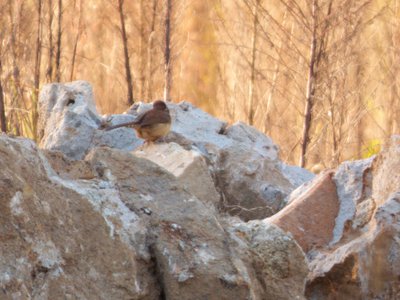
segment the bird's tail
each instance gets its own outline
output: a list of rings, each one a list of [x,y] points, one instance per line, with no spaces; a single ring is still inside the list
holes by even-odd
[[[137,126],[137,122],[135,121],[130,121],[132,122],[127,122],[111,126],[107,127],[104,128],[105,131],[109,131],[117,128],[124,127],[128,127],[135,128]]]

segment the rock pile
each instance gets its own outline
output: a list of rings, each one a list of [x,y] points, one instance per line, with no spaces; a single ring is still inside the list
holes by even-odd
[[[205,113],[188,103],[168,104],[173,116],[173,128],[164,143],[143,146],[132,129],[122,128],[107,132],[99,129],[103,123],[115,124],[134,119],[135,115],[150,106],[146,104],[135,105],[128,114],[100,117],[96,110],[90,85],[85,82],[45,85],[40,96],[40,130],[42,138],[39,147],[28,139],[0,136],[0,242],[0,299],[316,299],[400,299],[400,196],[399,159],[400,139],[395,137],[382,153],[370,159],[344,163],[336,170],[328,170],[316,177],[301,168],[285,165],[279,158],[278,147],[268,138],[253,128],[241,123],[229,126]]]

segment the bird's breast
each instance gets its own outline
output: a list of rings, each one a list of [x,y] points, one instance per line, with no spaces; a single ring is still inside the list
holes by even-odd
[[[156,124],[140,128],[135,128],[137,132],[139,137],[146,140],[153,141],[168,134],[172,125],[169,123],[159,123],[157,124]]]

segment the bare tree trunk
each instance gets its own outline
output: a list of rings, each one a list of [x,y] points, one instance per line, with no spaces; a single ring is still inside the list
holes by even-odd
[[[146,94],[146,98],[149,102],[153,97],[152,92],[152,84],[153,74],[152,76],[153,70],[152,72],[153,64],[153,48],[155,32],[155,23],[157,12],[157,4],[158,0],[153,0],[152,13],[150,32],[148,43],[147,56],[147,81]]]
[[[43,5],[42,0],[37,0],[37,19],[38,17],[37,24],[36,49],[35,54],[34,82],[34,88],[32,108],[32,130],[33,138],[36,142],[37,138],[37,129],[38,117],[37,104],[39,91],[40,77],[41,59],[42,37],[42,9]]]
[[[53,36],[52,28],[53,22],[53,2],[52,0],[48,0],[48,8],[49,12],[48,25],[48,41],[49,45],[48,52],[48,60],[46,74],[46,78],[49,83],[53,80],[53,53],[54,53]]]
[[[72,55],[71,68],[70,76],[69,80],[72,81],[73,79],[74,72],[75,66],[76,56],[78,45],[79,40],[82,32],[82,16],[83,4],[83,0],[80,0],[79,7],[78,27],[76,36]]]
[[[128,99],[127,100],[128,104],[131,105],[134,103],[133,90],[133,85],[131,72],[129,55],[128,46],[128,41],[126,31],[124,15],[123,6],[124,0],[118,0],[118,7],[120,19],[121,27],[121,35],[123,44],[124,52],[125,67],[126,77],[127,86],[128,90],[127,95]]]
[[[386,55],[388,58],[388,75],[387,82],[390,86],[389,106],[387,107],[388,113],[386,128],[388,139],[393,134],[398,133],[399,117],[399,103],[398,80],[399,68],[398,64],[399,58],[399,50],[397,47],[397,39],[396,34],[398,37],[399,25],[398,18],[394,18],[393,22],[384,29],[387,33],[389,44],[389,49],[390,49]],[[393,11],[396,12],[398,11],[397,5],[397,1],[393,1]]]
[[[11,108],[15,108],[20,107],[20,102],[22,102],[23,93],[22,93],[20,81],[20,70],[18,64],[17,45],[16,47],[17,26],[13,12],[13,0],[8,0],[9,9],[9,13],[11,28],[11,32],[10,43],[12,59],[12,74],[13,82],[11,83],[12,87],[11,97],[10,104],[9,104]],[[15,131],[14,132],[17,136],[21,135],[20,117],[16,110],[12,109],[9,115],[10,125],[10,129]]]
[[[139,29],[140,33],[139,48],[139,69],[138,73],[139,73],[138,91],[137,96],[139,99],[143,99],[145,95],[146,67],[146,50],[147,46],[146,45],[147,41],[146,36],[146,16],[145,12],[148,6],[146,5],[145,4],[146,0],[140,0],[140,24]]]
[[[172,76],[171,53],[170,43],[171,35],[171,20],[172,4],[172,0],[166,0],[165,15],[165,42],[164,55],[165,75],[164,98],[165,101],[170,101],[170,95],[172,83]]]
[[[393,98],[395,110],[394,113],[394,121],[392,126],[392,130],[391,134],[398,134],[400,127],[400,98],[398,86],[399,70],[398,62],[400,57],[400,51],[398,47],[398,42],[399,42],[398,38],[399,26],[399,17],[394,17],[395,22],[392,26],[393,37],[392,38],[392,49],[393,54],[392,55],[394,63],[393,64],[392,76],[391,94],[391,98]],[[394,1],[393,6],[394,4],[394,11],[397,12],[399,11],[398,7],[399,5],[398,1]]]
[[[258,23],[258,13],[260,0],[256,0],[253,11],[253,24],[252,45],[251,62],[250,66],[251,70],[250,82],[249,91],[249,100],[248,117],[248,121],[250,125],[254,124],[255,109],[254,104],[254,97],[255,99],[254,93],[255,77],[256,73],[255,69],[257,45]]]
[[[2,63],[0,59],[0,125],[1,131],[6,133],[7,131],[7,125],[5,111],[5,105],[3,92],[3,88],[1,80],[2,70]]]
[[[359,88],[358,93],[356,100],[357,99],[358,112],[359,111],[357,116],[356,131],[356,147],[357,159],[361,159],[363,155],[364,133],[364,127],[363,116],[365,109],[363,103],[363,99],[361,90]],[[360,87],[362,84],[362,79],[363,65],[364,65],[362,61],[361,55],[357,55],[357,64],[355,80],[356,80],[356,86]]]
[[[316,73],[315,71],[317,55],[316,53],[317,43],[317,7],[318,5],[317,0],[312,0],[312,23],[311,27],[312,33],[310,49],[308,76],[307,84],[306,89],[306,101],[304,114],[304,118],[301,150],[300,163],[299,163],[301,167],[304,167],[306,163],[307,148],[309,144],[310,140],[310,131],[312,120],[312,113],[315,91],[315,87]]]
[[[57,39],[57,47],[56,54],[55,69],[56,75],[55,80],[58,82],[62,81],[61,80],[61,52],[62,32],[62,20],[63,8],[62,0],[58,0],[58,20]]]
[[[330,112],[329,116],[330,124],[332,132],[332,152],[331,157],[332,157],[331,161],[333,162],[333,166],[337,166],[339,162],[338,159],[339,146],[338,137],[339,134],[336,131],[336,127],[342,125],[336,123],[337,119],[336,114],[336,109],[334,101],[330,95],[329,98],[329,112]]]
[[[40,76],[41,59],[42,37],[42,19],[41,21],[42,15],[42,0],[37,0],[37,18],[38,16],[37,25],[36,47],[35,53],[35,57],[34,78],[34,82],[35,94],[39,90]]]

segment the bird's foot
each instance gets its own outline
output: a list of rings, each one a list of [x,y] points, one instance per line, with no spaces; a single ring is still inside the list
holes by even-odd
[[[164,136],[162,137],[161,137],[155,140],[154,143],[155,144],[167,143],[166,142],[165,136]]]

